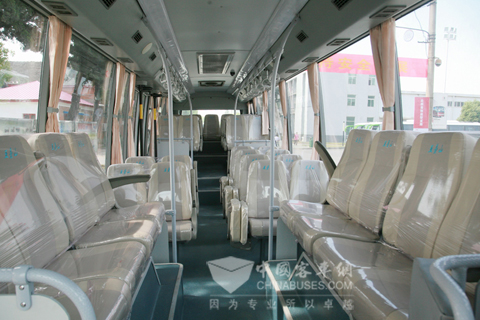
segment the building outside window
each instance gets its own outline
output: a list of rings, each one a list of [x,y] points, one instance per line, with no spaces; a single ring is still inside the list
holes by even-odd
[[[348,96],[347,94],[347,106],[355,106],[355,103],[356,95],[349,94]]]
[[[348,74],[348,84],[356,84],[356,74]]]
[[[374,122],[374,117],[367,117],[367,122]]]
[[[353,126],[355,123],[355,117],[353,116],[347,116],[346,119],[346,125],[349,126],[349,125]]]
[[[370,107],[374,107],[375,96],[368,96],[368,102],[367,106]]]
[[[372,86],[376,85],[376,76],[374,75],[369,75],[368,84],[370,86]]]

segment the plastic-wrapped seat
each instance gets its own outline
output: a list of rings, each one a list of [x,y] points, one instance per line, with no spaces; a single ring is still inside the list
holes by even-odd
[[[84,249],[66,251],[71,245],[69,232],[63,216],[44,179],[31,148],[22,136],[0,136],[0,150],[5,156],[0,159],[0,179],[4,187],[0,191],[2,197],[0,215],[0,267],[9,268],[24,264],[31,265],[37,268],[47,268],[70,278],[87,294],[94,308],[97,319],[106,319],[110,316],[127,317],[131,307],[132,297],[147,260],[147,250],[140,242],[124,242]],[[58,290],[44,285],[35,284],[35,292],[52,296],[62,303],[72,319],[79,319],[77,311],[70,301],[60,294]],[[0,291],[14,293],[14,289],[4,284],[0,286]]]
[[[355,319],[378,319],[389,316],[407,320],[409,288],[413,262],[411,258],[421,257],[426,258],[434,257],[438,241],[439,246],[459,248],[459,240],[464,235],[456,229],[466,221],[459,219],[455,216],[465,208],[473,209],[472,205],[478,200],[469,198],[471,185],[466,182],[460,188],[468,193],[464,199],[461,193],[457,194],[470,158],[475,140],[466,134],[447,132],[420,134],[413,143],[405,171],[397,186],[386,211],[382,229],[383,241],[371,243],[360,242],[347,239],[328,237],[318,239],[313,246],[313,254],[315,262],[328,268],[327,277],[337,281],[345,281],[347,289],[340,291],[341,295],[353,297],[355,307],[352,312]],[[350,271],[346,273],[334,266],[341,265],[350,266]],[[451,241],[451,237],[457,237],[456,241]],[[455,198],[456,206],[452,205]],[[441,232],[441,226],[446,228]]]
[[[199,204],[198,183],[198,173],[196,169],[196,161],[193,162],[194,166],[192,166],[192,162],[190,157],[186,155],[174,155],[175,162],[181,162],[185,163],[190,171],[191,191],[193,203],[193,206],[197,215],[199,214]],[[170,156],[165,156],[159,161],[164,162],[169,162]]]
[[[232,209],[230,227],[233,241],[239,241],[244,244],[247,240],[248,230],[250,231],[250,235],[254,237],[263,237],[268,235],[269,215],[269,210],[270,202],[269,198],[270,192],[270,160],[258,160],[251,163],[249,167],[248,173],[247,192],[245,204],[241,205],[240,212],[237,210],[233,210],[237,200],[232,200]],[[281,161],[275,160],[275,169],[274,182],[275,186],[274,195],[274,205],[278,206],[288,198],[288,187],[286,179],[286,169]],[[240,234],[240,239],[233,238],[233,234]],[[278,212],[274,212],[274,218],[278,219]],[[274,235],[276,232],[275,223],[274,225]]]
[[[113,189],[115,198],[116,208],[126,208],[137,205],[141,204],[145,204],[147,201],[147,183],[135,183],[131,184],[122,186]],[[107,170],[107,177],[112,178],[126,176],[131,175],[135,175],[143,173],[143,169],[142,165],[134,163],[127,163],[125,164],[120,164],[110,165]]]
[[[269,146],[262,146],[258,148],[259,153],[264,154],[265,154],[270,151],[271,147]]]
[[[175,183],[176,223],[177,241],[188,241],[192,239],[194,231],[196,233],[197,227],[196,214],[193,214],[191,189],[190,172],[187,165],[182,162],[175,162]],[[170,167],[170,162],[160,162],[153,165],[148,196],[149,201],[161,201],[165,206],[166,210],[171,210],[171,204]],[[167,216],[167,220],[169,231],[169,239],[172,240],[172,233],[171,216]]]
[[[62,211],[69,231],[70,240],[76,243],[76,248],[84,248],[97,246],[105,244],[134,240],[144,244],[149,255],[154,244],[156,238],[160,231],[164,218],[164,210],[163,205],[159,203],[148,212],[137,210],[143,206],[131,207],[130,214],[143,213],[148,213],[144,216],[120,216],[120,212],[104,206],[100,207],[97,204],[98,194],[93,192],[99,188],[89,189],[83,184],[86,180],[81,167],[73,156],[68,141],[64,134],[46,133],[31,136],[29,142],[33,149],[41,152],[45,158],[40,165],[41,171],[47,183],[48,187]],[[103,181],[103,177],[99,177],[99,181]]]
[[[142,166],[144,175],[145,174],[150,174],[151,168],[155,162],[156,162],[154,157],[149,156],[133,156],[135,157],[130,157],[125,160],[125,163],[134,163],[139,164]]]
[[[70,133],[65,136],[69,143],[71,150],[80,169],[80,171],[75,170],[71,171],[76,180],[81,180],[87,177],[88,184],[83,183],[86,188],[95,194],[96,199],[99,210],[100,222],[139,219],[145,219],[155,221],[161,229],[164,219],[164,209],[163,204],[157,203],[150,203],[140,204],[129,207],[113,209],[109,209],[115,204],[115,200],[111,186],[105,173],[101,168],[92,146],[91,141],[87,134],[83,133]],[[144,169],[144,174],[150,174],[149,164],[154,161],[154,157],[134,157],[139,164],[148,169]],[[108,205],[106,206],[101,204],[105,196]],[[97,186],[101,185],[104,192],[104,196],[101,189]],[[61,160],[66,158],[64,156],[58,159]],[[55,139],[54,134],[50,138]],[[64,152],[68,155],[68,149]],[[127,158],[130,162],[133,158]],[[76,166],[71,167],[76,169]]]
[[[198,118],[192,115],[193,125],[192,123],[193,131],[193,150],[195,151],[199,151],[200,149],[200,129],[198,121]],[[178,122],[180,127],[180,123],[181,125],[181,133],[180,137],[183,138],[191,138],[190,129],[190,117],[189,115],[187,116],[180,116]],[[180,132],[180,128],[179,129]]]
[[[233,115],[231,114],[223,114],[221,117],[220,133],[221,137],[221,144],[224,150],[227,151],[226,133],[227,128],[226,127],[227,118],[229,117],[233,117]]]
[[[329,215],[340,218],[344,218],[347,211],[347,204],[351,191],[362,171],[367,159],[371,143],[374,133],[373,131],[358,129],[353,129],[350,133],[341,159],[328,185],[327,192],[327,201],[333,206],[316,206],[316,210],[308,209],[308,216],[316,217]],[[296,199],[283,204],[280,210],[280,215],[283,221],[290,229],[293,233],[294,222],[292,221],[298,216],[305,216],[304,205],[300,204]]]
[[[247,134],[245,133],[244,122],[241,116],[239,115],[236,117],[234,115],[225,118],[225,140],[226,150],[230,150],[235,147],[234,140],[247,140],[246,138]],[[235,127],[234,125],[236,121],[237,127],[236,137],[234,138],[235,131]]]
[[[317,203],[324,203],[326,198],[326,194],[329,178],[323,162],[314,160],[298,160],[293,163],[291,171],[290,196],[289,199]]]
[[[293,232],[299,239],[306,252],[311,254],[312,246],[316,239],[323,237],[333,236],[365,241],[373,241],[378,240],[385,212],[384,207],[389,203],[404,164],[406,151],[410,149],[415,137],[414,133],[406,131],[381,131],[374,136],[365,165],[361,173],[351,191],[348,202],[348,211],[340,211],[353,220],[349,220],[320,217],[304,217],[298,216],[294,218]]]
[[[290,186],[291,176],[291,172],[293,163],[298,160],[302,160],[302,158],[300,155],[292,154],[285,154],[281,155],[277,155],[276,160],[279,160],[283,162],[286,168],[287,172],[287,181],[289,186]]]
[[[220,140],[220,136],[219,123],[218,115],[214,114],[207,114],[209,115],[205,115],[204,122],[204,132],[203,136],[205,141],[216,141]]]
[[[193,116],[197,121],[197,125],[199,129],[200,140],[199,149],[200,152],[203,151],[203,127],[202,116],[198,114],[194,114]]]

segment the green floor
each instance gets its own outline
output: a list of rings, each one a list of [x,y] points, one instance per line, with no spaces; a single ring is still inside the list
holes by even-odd
[[[184,305],[183,320],[204,319],[271,319],[271,311],[265,295],[264,285],[265,281],[261,272],[257,272],[256,267],[260,258],[260,242],[254,241],[251,251],[243,250],[232,247],[226,237],[226,225],[220,205],[201,206],[199,220],[198,239],[179,245],[179,262],[184,265]],[[230,256],[255,262],[253,266],[249,280],[231,294],[214,281],[207,265],[208,261],[229,257]],[[218,309],[210,306],[211,300],[214,304],[217,299],[219,304]]]

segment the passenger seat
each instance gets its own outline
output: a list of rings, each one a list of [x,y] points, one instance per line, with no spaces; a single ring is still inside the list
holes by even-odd
[[[216,141],[220,140],[220,136],[219,123],[218,115],[214,114],[210,114],[205,116],[204,121],[204,132],[203,136],[205,141]]]
[[[118,187],[113,190],[115,198],[115,203],[117,208],[124,208],[147,203],[147,184],[144,182],[138,183],[130,184]],[[142,165],[134,163],[126,163],[124,164],[116,164],[108,166],[107,175],[108,178],[113,178],[131,175],[143,174],[143,169]]]
[[[300,160],[293,162],[290,187],[290,200],[298,200],[316,203],[324,203],[326,198],[326,193],[329,180],[328,175],[323,162],[314,160]]]

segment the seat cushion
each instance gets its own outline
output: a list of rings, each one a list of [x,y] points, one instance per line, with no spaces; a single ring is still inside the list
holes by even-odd
[[[145,246],[138,242],[130,241],[105,245],[82,249],[68,251],[63,254],[51,264],[49,265],[47,269],[57,272],[75,281],[82,281],[109,278],[117,279],[123,281],[129,286],[132,297],[133,296],[145,267],[148,258]]]
[[[345,275],[350,272],[345,272],[345,267],[352,271],[359,269],[363,270],[376,268],[381,269],[405,271],[411,271],[413,264],[412,260],[397,250],[393,248],[378,242],[374,243],[364,242],[341,238],[326,237],[321,238],[314,242],[313,247],[313,254],[314,260],[326,278],[336,281],[345,281]],[[340,289],[339,294],[343,294]]]
[[[126,208],[112,209],[100,220],[100,224],[107,222],[119,221],[128,220],[150,220],[156,222],[161,232],[162,226],[165,220],[165,208],[162,202],[149,202],[142,205],[138,205]]]
[[[304,201],[294,200],[290,200],[283,203],[280,209],[280,216],[284,222],[287,227],[293,232],[294,230],[294,222],[296,216],[317,217],[330,216],[343,219],[349,219],[349,218],[332,206],[318,203],[313,203]]]
[[[252,237],[265,237],[269,235],[269,219],[259,219],[251,218],[250,217],[249,222],[250,233]],[[277,218],[273,219],[273,235],[275,236],[277,231]]]
[[[107,244],[129,241],[135,241],[139,242],[145,246],[147,250],[147,256],[149,256],[159,232],[158,225],[152,221],[144,220],[132,220],[128,221],[121,221],[106,223],[94,226],[87,233],[81,237],[75,245],[78,248],[83,248],[94,247]]]
[[[124,281],[116,279],[93,279],[95,280],[74,281],[86,294],[92,304],[97,320],[123,319],[127,319],[131,309],[132,299],[129,286]],[[40,284],[36,284],[34,293],[47,295],[52,297],[63,305],[70,316],[70,319],[81,319],[78,311],[69,298],[58,290],[52,287]]]
[[[338,237],[352,239],[362,241],[367,241],[372,242],[379,239],[378,235],[373,233],[356,222],[352,220],[348,220],[331,216],[313,217],[298,216],[294,218],[293,225],[293,232],[306,252],[310,255],[312,254],[312,246],[317,239],[324,237]]]
[[[180,241],[189,241],[192,239],[192,235],[193,231],[192,223],[189,219],[188,221],[176,221],[177,238],[177,242]],[[172,241],[172,222],[168,222],[169,237],[169,241]]]
[[[353,306],[352,315],[357,320],[404,320],[408,319],[408,313],[410,294],[411,274],[411,270],[394,270],[379,268],[361,269],[352,272],[351,280],[353,284],[352,289],[346,292],[344,299],[353,299]]]

